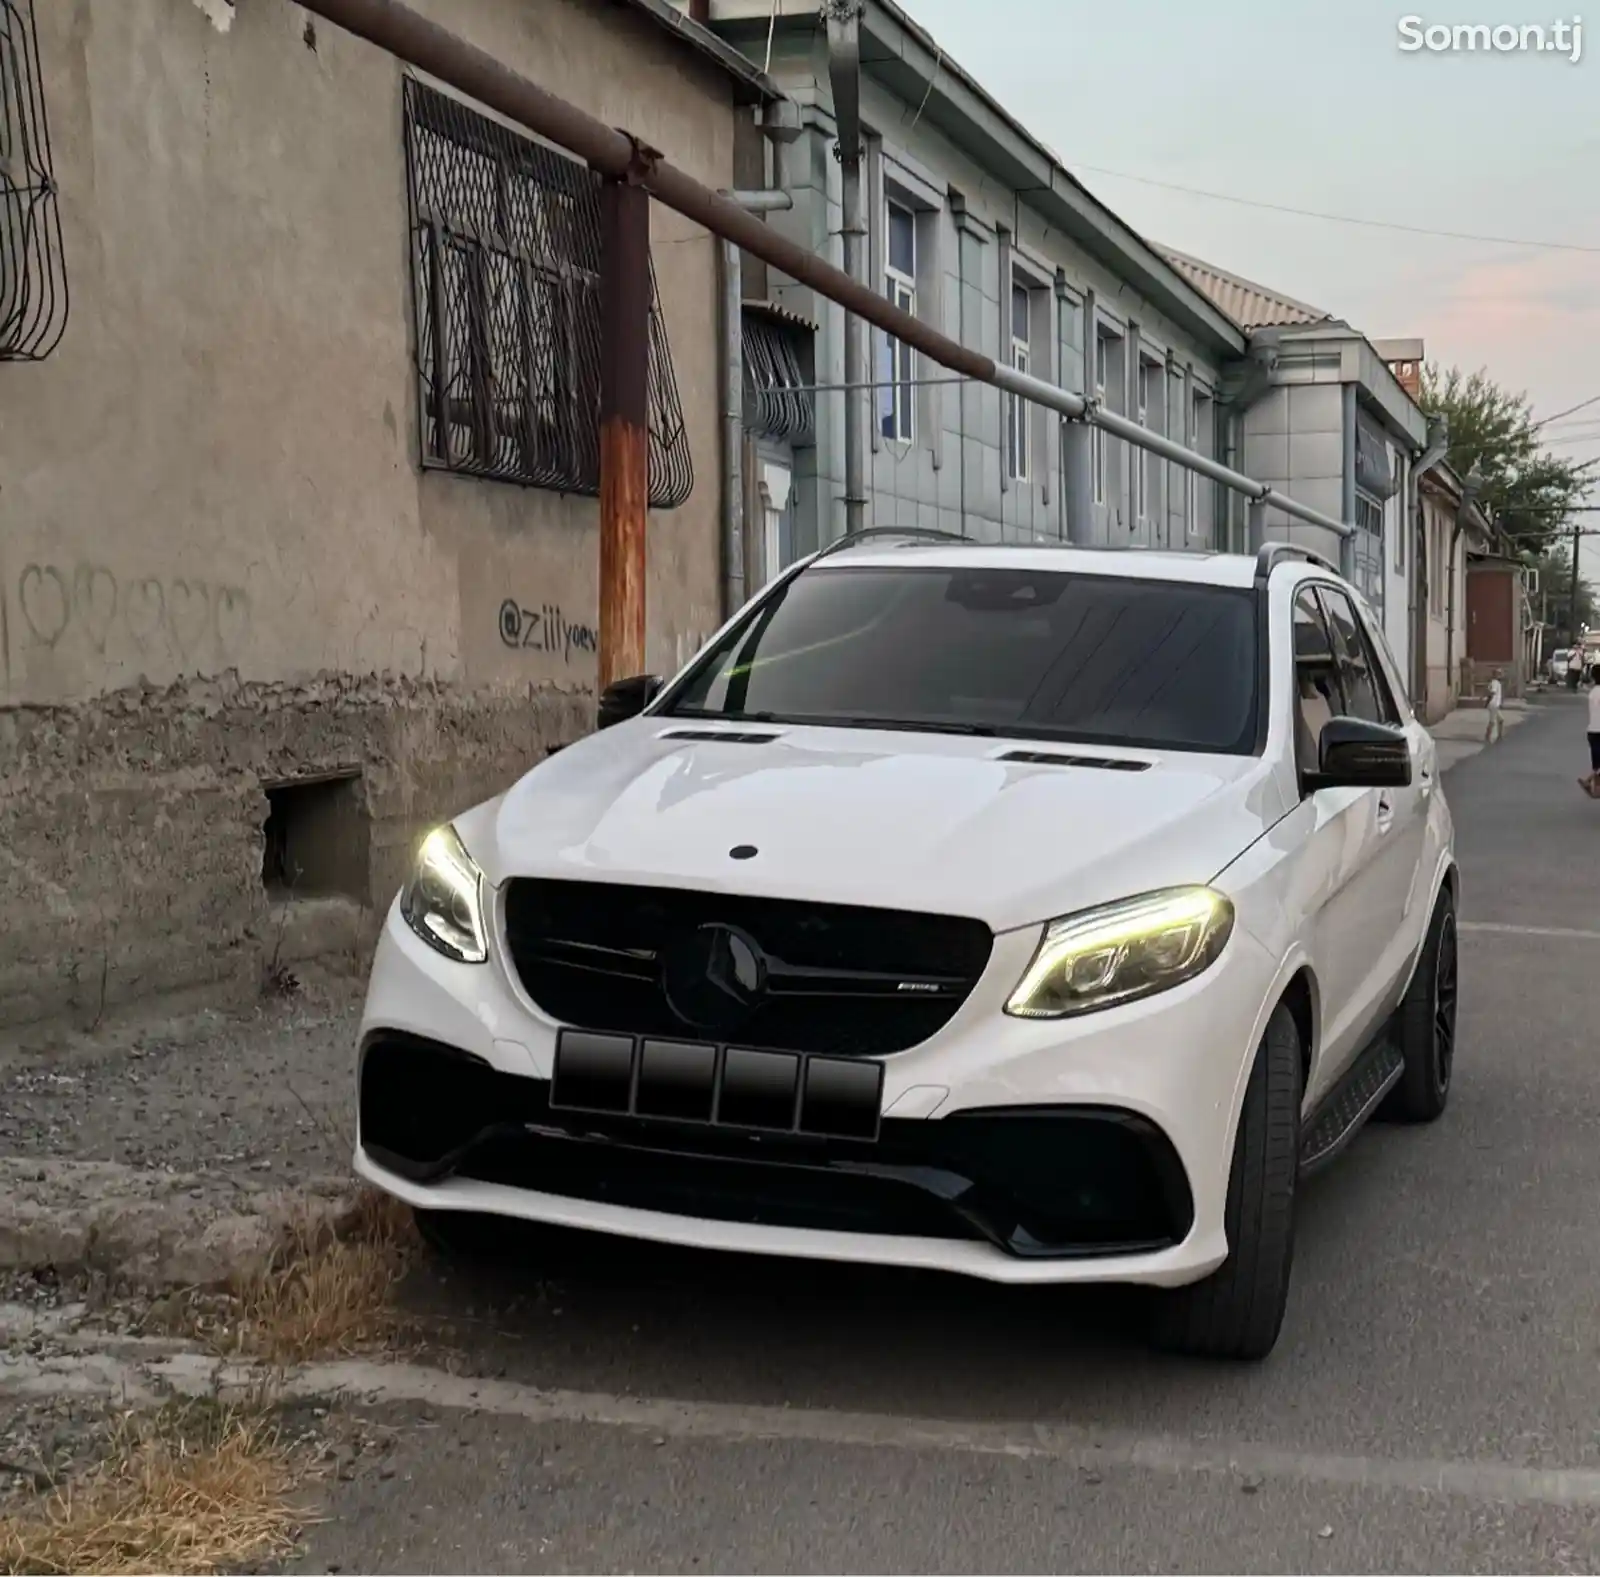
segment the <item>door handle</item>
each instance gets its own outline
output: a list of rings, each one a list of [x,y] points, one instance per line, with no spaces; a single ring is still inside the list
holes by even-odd
[[[1377,803],[1377,818],[1381,829],[1385,830],[1392,823],[1393,815],[1393,803],[1388,793],[1384,792],[1379,795]]]

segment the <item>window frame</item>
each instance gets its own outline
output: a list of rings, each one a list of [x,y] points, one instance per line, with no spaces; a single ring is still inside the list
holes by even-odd
[[[1307,601],[1326,642],[1330,657],[1333,683],[1337,694],[1337,709],[1332,716],[1348,715],[1342,670],[1326,609],[1319,594],[1322,582],[1306,578],[1293,587],[1290,605],[1290,659],[1292,667],[1291,704],[1294,710],[1293,746],[1297,772],[1301,778],[1318,770],[1320,763],[1319,754],[1308,764],[1300,756],[1302,705],[1299,682],[1299,657],[1294,641],[1297,611],[1303,598]],[[1320,740],[1320,736],[1311,739],[1313,753],[1318,751]]]
[[[891,194],[884,195],[884,239],[883,270],[885,299],[910,315],[917,316],[918,212],[913,206]],[[879,372],[885,386],[880,390],[879,429],[883,441],[910,445],[916,442],[916,397],[914,349],[891,335],[883,336],[884,367]],[[908,220],[911,246],[910,273],[893,263],[894,217],[898,213]]]
[[[1095,397],[1097,407],[1106,408],[1108,403],[1109,346],[1113,337],[1103,326],[1096,323],[1093,350],[1093,366]],[[1107,476],[1108,466],[1108,453],[1106,431],[1097,424],[1093,429],[1092,452],[1093,498],[1094,505],[1105,506],[1108,500]]]
[[[1014,370],[1026,374],[1030,372],[1032,309],[1032,290],[1013,273],[1009,302],[1010,362]],[[1009,479],[1024,483],[1030,481],[1030,405],[1019,395],[1007,395],[1007,458]],[[1024,331],[1020,336],[1016,328],[1019,304],[1024,318]]]
[[[1337,627],[1330,604],[1337,597],[1348,607],[1361,657],[1365,663],[1379,716],[1369,720],[1391,727],[1403,727],[1403,715],[1389,684],[1388,674],[1362,609],[1349,589],[1327,581],[1316,581],[1316,585],[1336,662],[1336,671],[1347,716],[1358,715],[1349,711],[1350,691],[1346,681],[1347,660],[1340,641],[1334,639]]]

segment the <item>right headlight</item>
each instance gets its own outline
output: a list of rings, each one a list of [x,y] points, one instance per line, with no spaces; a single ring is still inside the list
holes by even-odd
[[[1230,899],[1208,887],[1194,886],[1158,891],[1052,921],[1025,975],[1005,1006],[1009,1015],[1026,1018],[1058,1018],[1100,1010],[1170,989],[1205,971],[1221,953],[1233,928],[1234,912]]]
[[[422,843],[415,867],[401,894],[400,911],[412,930],[435,950],[461,963],[484,963],[489,955],[482,900],[483,876],[452,826],[443,826],[432,831]]]

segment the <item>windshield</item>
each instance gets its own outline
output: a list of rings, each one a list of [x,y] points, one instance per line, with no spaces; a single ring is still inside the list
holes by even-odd
[[[665,715],[968,732],[1219,753],[1249,753],[1256,733],[1257,631],[1254,598],[1242,589],[1164,581],[1000,568],[835,567],[806,570],[721,641],[663,710]]]

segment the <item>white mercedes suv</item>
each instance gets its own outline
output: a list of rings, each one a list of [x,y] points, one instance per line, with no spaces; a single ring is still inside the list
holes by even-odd
[[[1314,554],[1271,544],[1257,556],[994,546],[914,532],[865,532],[800,563],[758,594],[673,680],[626,679],[601,697],[599,729],[426,838],[377,948],[360,1035],[357,1170],[416,1209],[431,1241],[456,1245],[494,1214],[697,1247],[931,1268],[1015,1283],[1122,1282],[1150,1287],[1155,1339],[1179,1350],[1257,1360],[1273,1349],[1287,1305],[1298,1178],[1336,1154],[1372,1113],[1426,1123],[1445,1108],[1455,1045],[1458,874],[1432,740],[1412,714],[1382,630],[1354,589]]]

